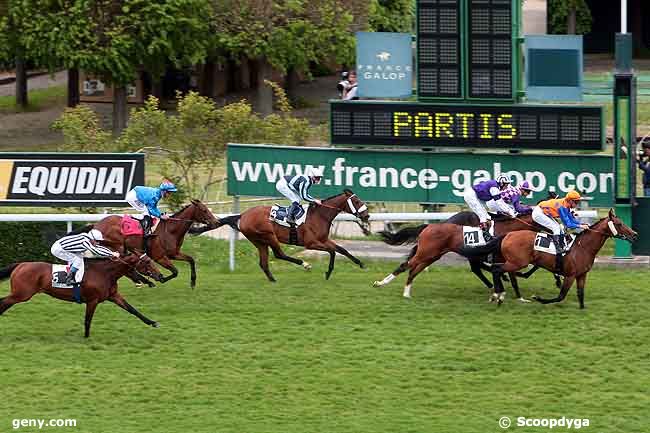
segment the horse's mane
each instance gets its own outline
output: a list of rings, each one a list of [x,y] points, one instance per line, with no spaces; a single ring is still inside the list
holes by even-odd
[[[327,201],[338,197],[344,194],[348,194],[353,195],[354,193],[349,189],[344,189],[342,193],[337,194],[324,199],[323,200],[323,201]]]
[[[195,204],[192,202],[190,202],[190,203],[186,205],[182,208],[176,212],[171,216],[175,217],[176,216],[185,210],[189,207]]]

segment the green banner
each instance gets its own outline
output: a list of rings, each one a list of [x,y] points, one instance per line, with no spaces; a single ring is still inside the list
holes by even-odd
[[[364,201],[390,201],[428,203],[463,203],[463,190],[478,182],[495,177],[501,173],[509,174],[516,185],[528,179],[534,192],[527,202],[532,203],[546,197],[546,191],[551,190],[561,194],[571,189],[577,189],[591,199],[590,207],[611,207],[613,186],[612,157],[599,155],[559,155],[440,153],[416,151],[345,150],[338,148],[310,148],[279,146],[229,144],[227,152],[228,195],[272,197],[280,196],[274,185],[281,177],[301,174],[310,166],[324,168],[323,183],[312,188],[312,196],[325,197],[339,193],[345,188],[353,189]]]

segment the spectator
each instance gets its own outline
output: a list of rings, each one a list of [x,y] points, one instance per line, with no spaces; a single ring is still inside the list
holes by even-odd
[[[358,100],[357,91],[357,74],[355,70],[350,70],[352,71],[342,73],[342,80],[338,83],[337,88],[339,91],[342,100]]]
[[[642,149],[637,157],[638,166],[643,172],[643,179],[644,197],[650,197],[650,143],[644,143]]]

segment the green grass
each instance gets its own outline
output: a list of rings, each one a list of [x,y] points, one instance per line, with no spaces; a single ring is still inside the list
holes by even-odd
[[[75,418],[78,428],[57,428],[58,432],[108,433],[155,432],[201,432],[240,433],[375,432],[480,433],[501,431],[496,424],[500,416],[590,418],[591,426],[583,431],[621,433],[646,431],[650,423],[647,367],[650,324],[647,307],[650,296],[647,271],[593,270],[586,289],[587,310],[578,310],[574,289],[565,303],[557,305],[520,304],[509,298],[501,308],[487,303],[487,290],[464,268],[433,267],[415,280],[413,301],[401,298],[404,276],[381,290],[369,285],[394,268],[394,263],[371,263],[363,272],[341,257],[330,281],[322,279],[327,263],[318,260],[310,274],[289,263],[274,261],[270,264],[279,283],[268,283],[257,266],[252,246],[239,244],[237,272],[227,272],[227,243],[193,238],[186,243],[186,250],[198,259],[198,288],[190,291],[185,263],[178,279],[153,289],[139,289],[124,280],[121,291],[132,305],[162,325],[153,330],[110,303],[100,305],[94,319],[91,339],[82,339],[83,307],[41,296],[11,309],[1,318],[0,337],[4,349],[0,355],[3,393],[0,409],[0,431],[9,431],[14,418]],[[555,295],[549,274],[540,272],[522,284],[525,294]],[[540,428],[510,428],[519,432],[540,432]],[[6,281],[0,291],[8,291]]]
[[[65,105],[66,101],[66,86],[53,86],[48,88],[31,90],[28,93],[28,107],[25,109],[15,105],[15,96],[0,96],[0,113],[18,112],[25,111],[40,111],[52,107]]]

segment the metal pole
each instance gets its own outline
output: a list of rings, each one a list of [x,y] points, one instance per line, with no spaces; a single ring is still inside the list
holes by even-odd
[[[67,221],[67,233],[70,233],[72,230],[72,221]]]
[[[235,244],[238,237],[238,233],[235,229],[231,229],[229,249],[229,267],[231,272],[235,270]],[[232,210],[233,214],[238,214],[240,205],[239,200],[239,196],[233,196],[233,203]]]
[[[623,34],[627,33],[627,0],[621,0],[621,33]]]

